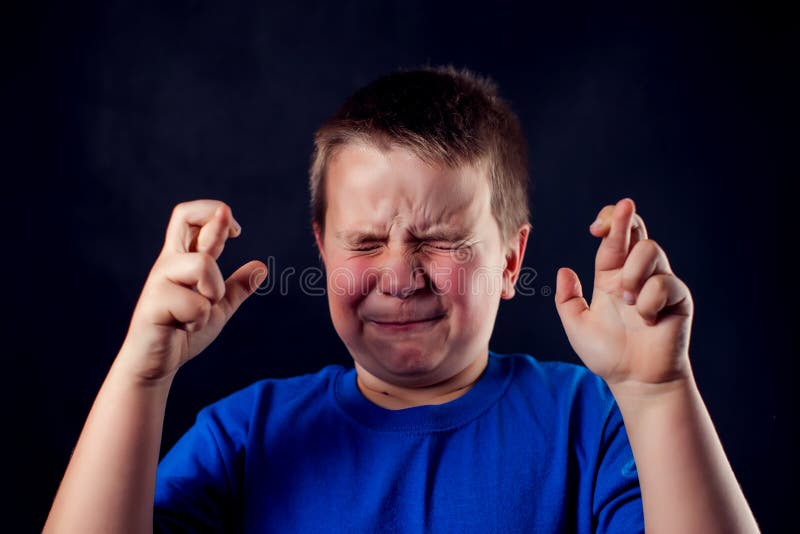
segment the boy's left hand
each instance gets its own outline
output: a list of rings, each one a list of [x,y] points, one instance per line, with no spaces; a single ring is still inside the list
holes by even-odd
[[[663,385],[690,376],[688,348],[693,310],[693,302],[689,289],[672,271],[665,253],[653,240],[648,239],[644,222],[635,212],[635,205],[631,199],[622,199],[614,206],[606,206],[600,211],[597,222],[590,227],[591,234],[603,238],[596,255],[594,285],[590,307],[585,300],[577,274],[567,267],[559,269],[555,299],[558,312],[572,347],[588,368],[601,377],[611,386],[627,384],[646,385]]]

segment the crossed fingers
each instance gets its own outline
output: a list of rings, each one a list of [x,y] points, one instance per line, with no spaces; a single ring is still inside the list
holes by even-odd
[[[208,254],[216,259],[220,256],[227,238],[237,236],[241,231],[241,226],[233,217],[230,207],[222,202],[214,200],[196,200],[178,204],[174,209],[167,230],[165,242],[165,249],[175,253],[190,252],[202,252]]]
[[[665,252],[654,240],[648,238],[647,230],[643,220],[635,211],[635,205],[632,200],[625,198],[613,205],[606,206],[601,209],[596,220],[590,227],[590,232],[597,237],[603,237],[595,259],[595,277],[601,276],[607,271],[619,271],[619,286],[615,291],[625,304],[635,305],[639,313],[647,324],[656,324],[660,313],[670,307],[676,307],[689,297],[689,291],[685,284],[674,275]],[[691,313],[690,309],[683,309],[687,313]]]

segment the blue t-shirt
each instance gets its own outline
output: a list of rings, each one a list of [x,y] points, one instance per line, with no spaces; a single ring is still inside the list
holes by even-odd
[[[489,353],[488,367],[469,391],[451,402],[393,411],[379,407],[365,398],[357,387],[355,370],[332,364],[310,375],[260,381],[202,409],[192,427],[161,461],[158,469],[155,508],[155,531],[178,532],[212,531],[301,533],[340,532],[643,532],[643,513],[637,473],[619,409],[604,381],[583,367],[559,362],[539,362],[529,355]]]

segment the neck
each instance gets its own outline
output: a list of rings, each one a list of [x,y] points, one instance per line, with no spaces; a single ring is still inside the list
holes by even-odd
[[[381,407],[392,410],[398,410],[417,406],[441,404],[454,400],[465,394],[478,380],[488,364],[488,351],[461,371],[449,378],[431,385],[422,387],[404,387],[395,385],[385,381],[368,372],[356,362],[357,384],[360,391],[368,400]]]

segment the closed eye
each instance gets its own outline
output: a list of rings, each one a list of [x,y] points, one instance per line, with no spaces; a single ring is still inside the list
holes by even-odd
[[[364,244],[362,245],[356,245],[348,248],[352,251],[359,251],[364,252],[373,251],[380,248],[381,244]]]
[[[427,243],[428,247],[439,250],[445,250],[449,251],[462,249],[467,247],[470,245],[464,241],[460,241],[458,242],[435,242]]]

